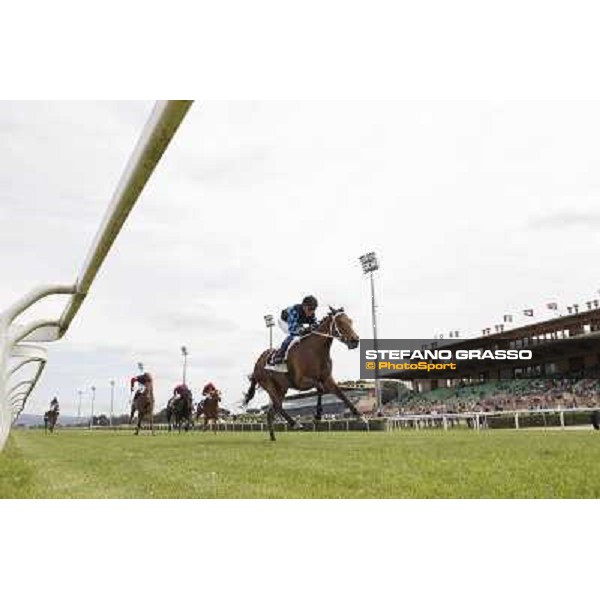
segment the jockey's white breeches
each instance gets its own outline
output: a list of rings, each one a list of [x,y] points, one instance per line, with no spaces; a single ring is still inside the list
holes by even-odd
[[[137,381],[131,392],[130,403],[133,402],[134,399],[137,393],[142,393],[145,391],[146,387],[145,385],[138,382]]]

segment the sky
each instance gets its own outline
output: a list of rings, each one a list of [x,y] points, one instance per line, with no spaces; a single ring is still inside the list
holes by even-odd
[[[182,375],[181,345],[188,347],[188,379],[197,398],[204,383],[212,381],[222,390],[225,407],[238,408],[255,360],[269,342],[263,318],[312,294],[320,300],[319,317],[329,305],[345,308],[360,336],[371,337],[371,291],[357,257],[375,250],[381,263],[375,280],[380,338],[429,338],[458,329],[464,338],[501,322],[504,314],[514,315],[513,327],[528,322],[522,311],[533,307],[536,321],[554,316],[543,307],[555,300],[563,313],[567,304],[599,298],[600,280],[594,268],[600,241],[594,234],[600,220],[596,199],[600,188],[600,115],[592,102],[229,102],[196,100],[130,215],[65,338],[47,346],[50,360],[24,412],[42,413],[57,394],[63,414],[77,414],[78,390],[82,390],[82,415],[90,414],[91,386],[97,387],[94,413],[109,412],[111,378],[116,382],[115,413],[128,410],[127,384],[139,361],[155,376],[157,408],[163,407]],[[4,308],[38,284],[73,283],[154,102],[1,102],[0,116],[0,303]],[[359,378],[358,353],[336,342],[333,347],[334,375],[338,380]],[[59,316],[65,297],[45,300],[24,315],[24,320]],[[274,330],[276,344],[284,333]]]

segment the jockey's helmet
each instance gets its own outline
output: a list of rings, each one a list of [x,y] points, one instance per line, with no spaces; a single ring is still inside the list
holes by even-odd
[[[310,295],[307,296],[302,299],[302,304],[309,307],[313,309],[316,309],[318,305],[318,301],[317,300],[314,296]]]
[[[213,383],[211,382],[210,382],[204,386],[202,394],[206,394],[212,391],[215,391],[216,389]]]

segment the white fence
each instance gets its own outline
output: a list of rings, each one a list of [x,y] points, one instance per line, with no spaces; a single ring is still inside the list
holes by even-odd
[[[368,432],[395,431],[406,429],[436,429],[449,430],[455,428],[467,428],[474,431],[496,428],[501,429],[565,429],[571,427],[581,427],[592,428],[592,415],[597,412],[600,426],[600,408],[590,408],[525,410],[514,410],[490,412],[474,412],[435,414],[410,414],[393,417],[383,417],[361,420],[353,419],[323,419],[317,423],[312,420],[302,420],[303,430],[312,432],[364,431]],[[266,422],[220,421],[216,426],[217,431],[228,432],[267,432]],[[135,425],[93,426],[94,431],[134,431]],[[278,421],[273,425],[277,431],[289,431],[287,422]],[[165,432],[169,429],[165,423],[154,424],[156,432]],[[197,424],[193,430],[197,431],[203,427]]]
[[[191,101],[163,101],[156,104],[126,167],[75,284],[39,286],[0,313],[0,451],[4,446],[12,423],[21,411],[40,377],[46,363],[46,354],[43,348],[21,342],[49,342],[58,340],[65,334],[84,300],[97,273],[135,203],[191,105]],[[71,299],[62,315],[56,319],[35,321],[22,325],[16,324],[16,319],[31,306],[43,298],[55,294],[69,294]],[[29,379],[19,379],[19,370],[28,363],[35,363],[37,368],[34,376]],[[9,368],[11,359],[17,363]]]
[[[586,425],[592,428],[592,415],[600,410],[600,406],[586,408],[570,408],[510,410],[489,412],[469,412],[457,413],[401,415],[387,419],[389,429],[412,428],[418,429],[433,428],[441,428],[445,430],[458,426],[464,426],[477,430],[491,428],[512,428],[516,429],[529,428],[565,428],[569,426],[581,426]]]

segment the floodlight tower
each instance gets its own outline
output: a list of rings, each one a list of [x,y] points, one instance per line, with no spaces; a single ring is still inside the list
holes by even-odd
[[[94,415],[94,408],[95,396],[96,388],[93,384],[91,387],[92,396],[91,394],[91,412],[90,429],[94,428],[93,427]]]
[[[77,416],[79,420],[81,417],[81,412],[82,396],[83,392],[80,388],[77,392],[78,396],[78,403]]]
[[[113,420],[114,398],[114,394],[115,382],[114,380],[110,380],[111,391],[110,404],[110,417],[109,422],[111,428],[113,424]]]
[[[183,359],[183,371],[182,382],[185,386],[186,382],[186,377],[187,361],[188,351],[186,346],[181,346],[181,351]]]
[[[264,318],[266,326],[269,330],[269,349],[272,349],[273,345],[273,335],[272,333],[274,325],[274,319],[273,315],[265,315]]]
[[[369,252],[359,257],[364,274],[369,275],[371,287],[372,307],[372,321],[374,345],[374,348],[377,353],[378,348],[376,308],[374,281],[374,272],[379,270],[379,263],[375,252]],[[379,374],[378,361],[376,358],[375,365],[375,384],[377,408],[378,412],[380,410],[382,405],[381,398],[381,392],[379,382]]]

